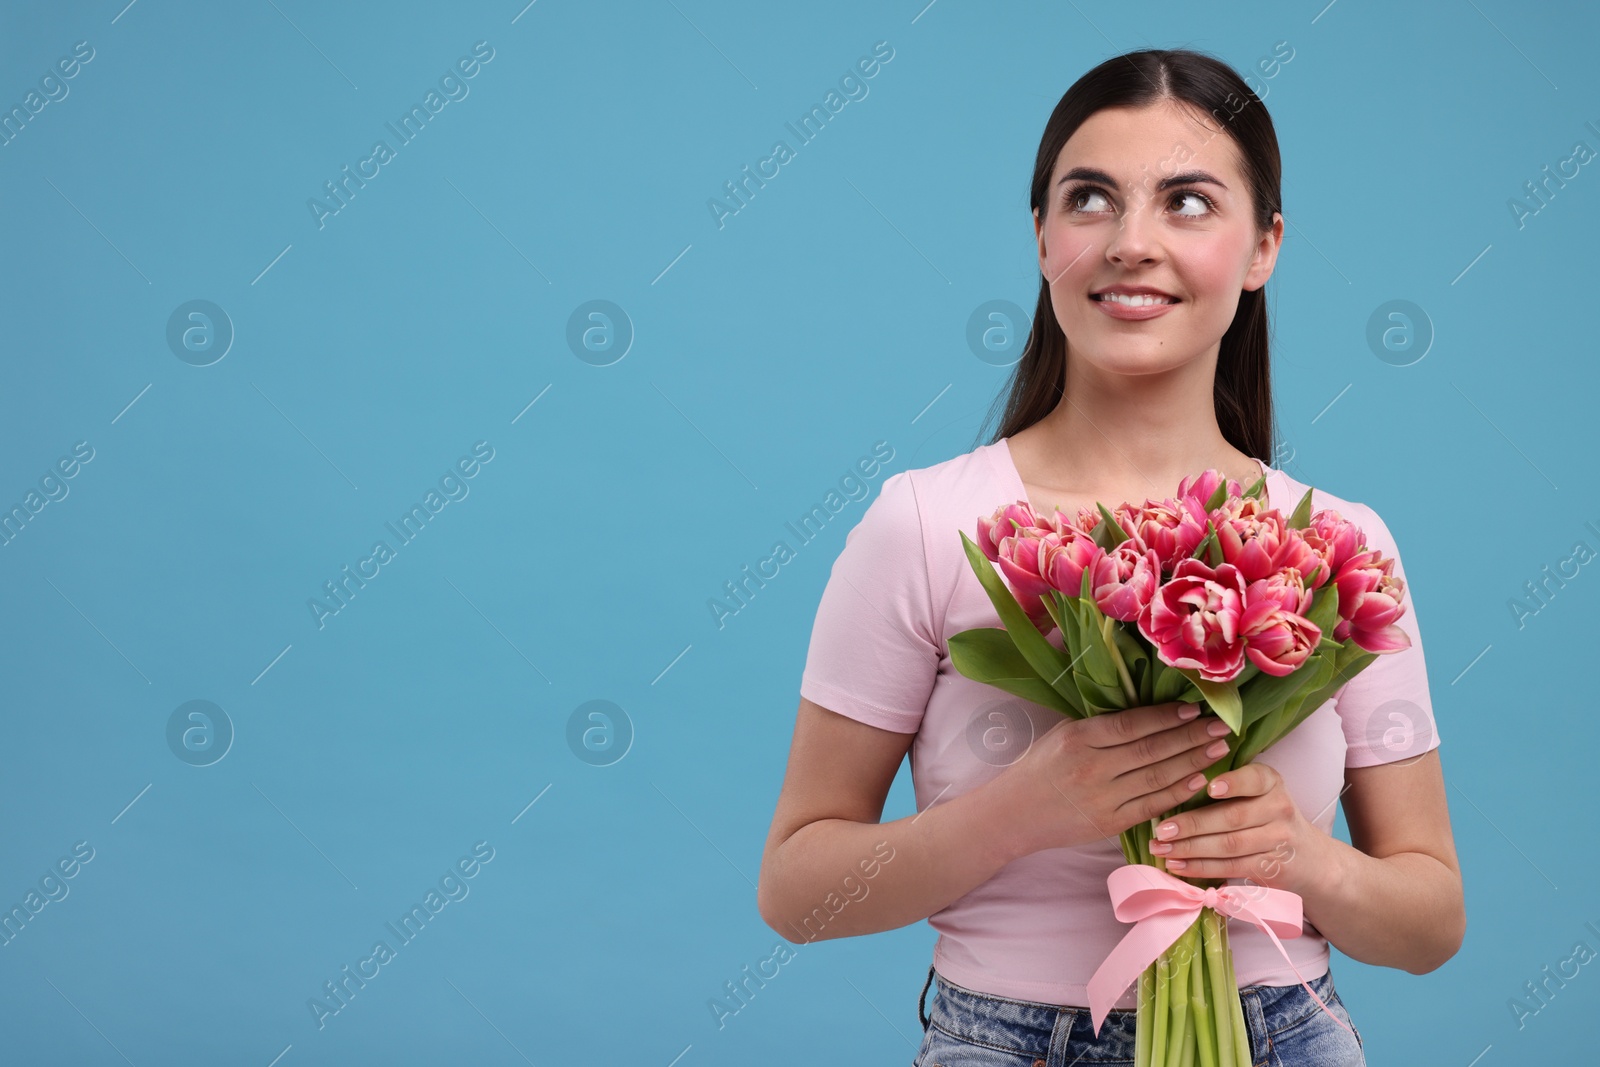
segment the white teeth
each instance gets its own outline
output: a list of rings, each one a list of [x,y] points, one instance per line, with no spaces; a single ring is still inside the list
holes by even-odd
[[[1160,304],[1168,304],[1177,302],[1174,298],[1158,297],[1148,294],[1133,295],[1107,293],[1098,295],[1099,300],[1115,302],[1125,306],[1138,307]]]

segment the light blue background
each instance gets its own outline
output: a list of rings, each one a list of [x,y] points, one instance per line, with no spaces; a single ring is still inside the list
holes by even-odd
[[[990,299],[1032,306],[1038,283],[1025,194],[1044,119],[1071,81],[1110,54],[1146,46],[1201,47],[1246,71],[1286,40],[1295,57],[1263,86],[1282,141],[1288,237],[1273,280],[1274,384],[1288,472],[1379,509],[1400,542],[1423,630],[1470,920],[1461,954],[1425,977],[1334,958],[1335,977],[1377,1065],[1559,1062],[1589,1048],[1600,983],[1589,965],[1519,1030],[1508,1003],[1600,926],[1592,849],[1594,566],[1585,567],[1520,628],[1507,602],[1598,533],[1593,296],[1599,178],[1588,165],[1519,229],[1507,202],[1600,126],[1595,7],[1506,3],[1138,5],[817,2],[781,11],[714,0],[357,5],[113,2],[4,8],[0,105],[11,108],[80,39],[95,57],[0,153],[5,361],[0,383],[0,504],[11,508],[80,440],[95,456],[0,554],[5,690],[0,767],[0,904],[9,909],[80,839],[96,855],[0,954],[0,1059],[33,1064],[638,1063],[909,1063],[933,936],[927,925],[805,947],[721,1030],[706,1005],[778,941],[757,915],[753,883],[785,763],[809,628],[830,564],[866,505],[855,501],[721,629],[707,605],[881,439],[896,449],[888,474],[967,452],[1007,374],[967,348],[967,317]],[[320,1031],[306,1005],[479,840],[495,849],[470,886]],[[881,40],[895,52],[854,102],[720,230],[705,205]],[[495,458],[321,630],[306,604],[480,440]],[[482,39],[495,58],[322,229],[305,206]],[[237,733],[225,758],[203,769],[177,759],[164,733],[175,708],[197,698],[221,705]],[[237,334],[225,359],[197,368],[167,347],[168,317],[195,298],[221,305]],[[623,308],[637,336],[620,362],[595,367],[567,346],[568,317],[595,298]],[[596,768],[568,748],[567,720],[591,699],[620,705],[635,731],[626,757]],[[1396,298],[1419,304],[1436,336],[1420,362],[1379,359],[1365,339],[1373,311]],[[915,810],[904,767],[883,818]]]

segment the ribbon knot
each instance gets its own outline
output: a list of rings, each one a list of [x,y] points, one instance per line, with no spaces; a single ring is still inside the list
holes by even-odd
[[[1205,906],[1224,915],[1241,918],[1260,928],[1267,934],[1320,1008],[1353,1035],[1353,1030],[1333,1013],[1300,974],[1280,939],[1301,937],[1303,917],[1302,897],[1295,893],[1258,885],[1226,885],[1203,889],[1147,864],[1127,864],[1113,870],[1106,880],[1117,920],[1135,924],[1097,969],[1087,985],[1095,1037],[1115,1000],[1191,926]]]

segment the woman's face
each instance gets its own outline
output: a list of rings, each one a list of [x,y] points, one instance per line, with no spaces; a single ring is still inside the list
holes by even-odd
[[[1054,311],[1072,355],[1110,372],[1147,375],[1177,367],[1213,350],[1232,322],[1241,291],[1261,288],[1271,274],[1282,235],[1281,215],[1266,234],[1256,229],[1249,186],[1238,164],[1236,142],[1211,119],[1201,124],[1194,109],[1168,101],[1142,108],[1103,108],[1081,124],[1061,150],[1052,173],[1045,208],[1034,212],[1040,269],[1049,282]],[[1159,305],[1126,308],[1108,300],[1102,291],[1121,287],[1159,289]]]

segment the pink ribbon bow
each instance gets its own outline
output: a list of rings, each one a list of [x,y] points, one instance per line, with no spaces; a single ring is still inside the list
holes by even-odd
[[[1231,885],[1202,889],[1149,864],[1126,864],[1112,871],[1107,880],[1117,920],[1135,923],[1091,977],[1088,990],[1095,1037],[1112,1005],[1134,980],[1190,927],[1203,907],[1210,907],[1222,914],[1246,920],[1266,932],[1319,1007],[1347,1030],[1351,1029],[1331,1011],[1299,973],[1280,939],[1302,936],[1302,898],[1296,893],[1257,885]]]

